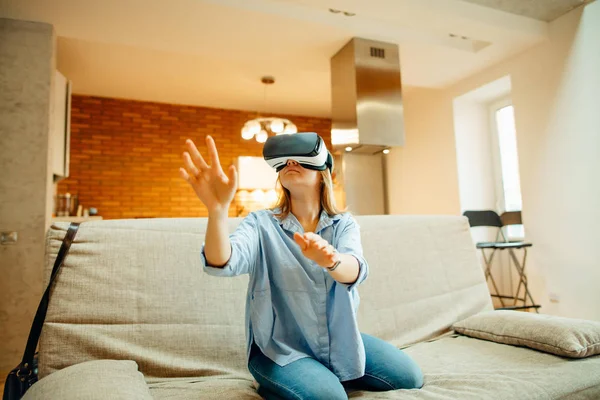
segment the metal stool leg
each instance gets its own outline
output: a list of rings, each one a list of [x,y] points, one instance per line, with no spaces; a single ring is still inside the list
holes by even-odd
[[[502,307],[505,307],[504,301],[499,291],[495,281],[492,274],[491,273],[491,269],[493,258],[496,252],[496,248],[492,251],[489,259],[486,257],[484,249],[481,249],[486,266],[485,276],[486,280],[490,279],[497,296],[499,299]]]
[[[517,271],[519,277],[519,281],[515,295],[514,299],[513,306],[517,306],[518,300],[523,302],[522,306],[527,306],[527,299],[524,292],[524,296],[521,300],[520,295],[520,291],[524,278],[526,281],[526,277],[521,271],[518,262],[515,261],[515,256],[512,249],[509,249],[509,254],[511,258],[509,260],[509,271],[512,271],[512,263],[515,263],[514,267]]]
[[[527,277],[525,272],[525,268],[527,256],[527,249],[523,247],[524,255],[521,264],[518,259],[514,253],[513,249],[509,249],[509,253],[514,263],[520,278],[515,299],[515,304],[520,292],[521,284],[524,288],[524,306],[527,306],[527,297],[531,301],[531,305],[534,307],[535,303],[529,290],[528,287]],[[539,313],[538,309],[535,308],[536,313]]]

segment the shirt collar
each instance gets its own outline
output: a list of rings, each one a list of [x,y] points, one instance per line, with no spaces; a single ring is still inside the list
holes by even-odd
[[[295,216],[290,212],[284,219],[280,219],[274,215],[282,211],[278,208],[273,210],[272,218],[276,219],[282,228],[288,231],[302,233],[303,229],[301,225]],[[330,226],[341,218],[341,214],[331,216],[324,210],[322,210],[320,216],[319,221],[315,230],[315,234]]]

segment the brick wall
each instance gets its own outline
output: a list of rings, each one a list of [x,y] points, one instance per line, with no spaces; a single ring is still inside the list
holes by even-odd
[[[207,108],[75,95],[72,100],[70,177],[58,183],[57,193],[77,194],[84,208],[96,207],[104,219],[152,217],[194,217],[207,215],[206,209],[186,182],[179,177],[178,169],[182,164],[182,154],[186,137],[194,140],[203,155],[207,154],[204,138],[208,133],[215,139],[223,168],[231,164],[237,156],[261,156],[262,145],[254,140],[247,141],[241,138],[240,131],[245,121],[256,116],[254,112]],[[299,131],[314,131],[321,135],[330,147],[331,120],[322,118],[288,116],[298,127]],[[229,215],[234,216],[239,205],[233,204]]]

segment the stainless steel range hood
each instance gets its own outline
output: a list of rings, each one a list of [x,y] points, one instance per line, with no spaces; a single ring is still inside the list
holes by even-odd
[[[345,195],[346,204],[351,212],[357,215],[376,215],[389,213],[389,201],[387,183],[391,177],[383,150],[390,147],[403,146],[405,140],[399,57],[398,45],[359,38],[352,38],[331,60],[332,108],[332,143],[342,166],[339,172]],[[344,151],[347,147],[351,147],[351,152]]]
[[[354,38],[331,58],[332,109],[332,143],[336,149],[352,146],[353,152],[375,154],[386,148],[404,145],[404,130],[400,67],[398,45],[359,38]]]

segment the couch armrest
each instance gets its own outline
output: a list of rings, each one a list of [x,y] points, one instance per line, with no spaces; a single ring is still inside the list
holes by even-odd
[[[138,370],[137,363],[129,360],[93,360],[70,366],[45,377],[33,385],[26,393],[22,400],[72,400],[81,399],[94,400],[98,399],[125,400],[153,400],[143,376]]]
[[[600,354],[600,322],[506,310],[499,310],[480,313],[454,324],[453,329],[458,333],[472,337],[505,344],[521,346],[565,357],[576,358],[582,358]]]

